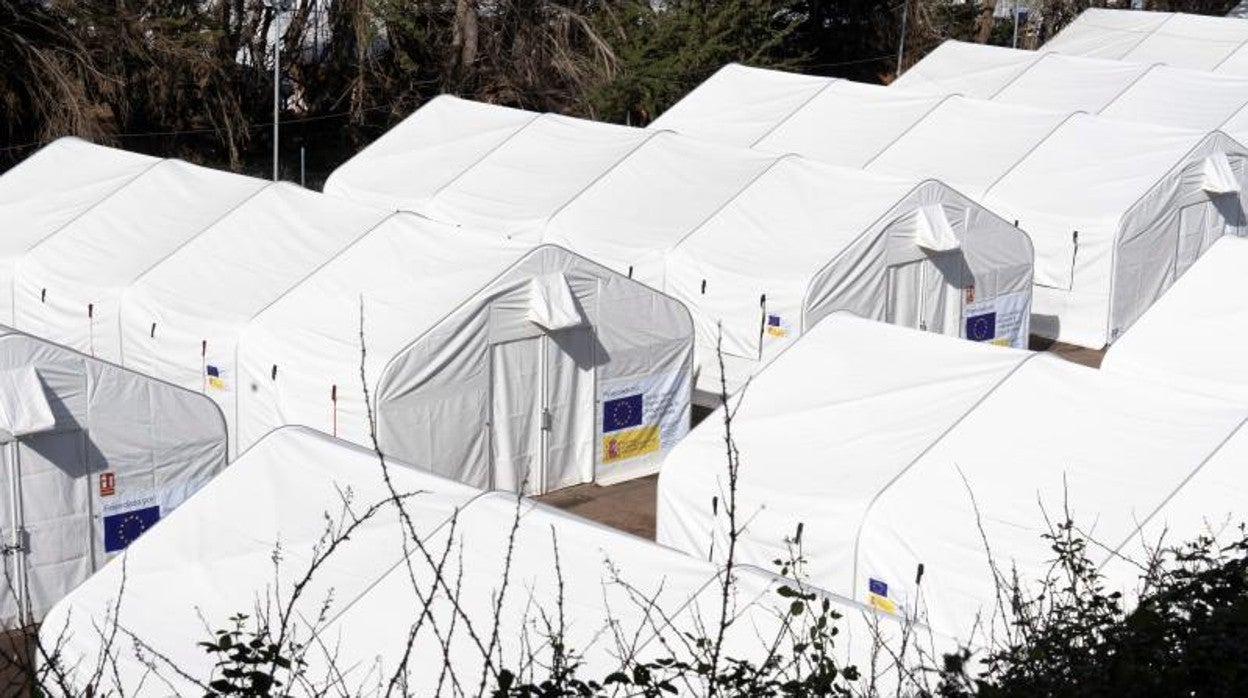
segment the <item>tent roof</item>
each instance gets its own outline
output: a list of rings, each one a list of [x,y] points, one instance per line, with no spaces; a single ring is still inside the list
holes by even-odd
[[[1008,218],[1020,220],[1024,230],[1033,218],[1041,217],[1068,222],[1067,230],[1116,232],[1119,218],[1190,153],[1208,135],[1203,132],[1121,121],[1077,113],[1068,119],[992,187],[986,194],[985,203]]]
[[[263,333],[268,339],[310,351],[315,359],[330,363],[342,356],[352,365],[358,365],[361,301],[364,305],[365,333],[368,343],[368,374],[376,381],[387,361],[533,249],[533,245],[509,241],[498,236],[431,221],[411,213],[398,213],[385,220],[255,317],[245,331],[250,338]],[[340,349],[342,353],[330,356],[331,347]]]
[[[752,145],[835,79],[749,67],[733,63],[723,67],[700,84],[651,123],[649,128],[675,131],[723,143],[747,147]]]
[[[179,160],[164,160],[141,174],[36,246],[21,259],[18,273],[36,273],[45,284],[60,282],[78,287],[114,288],[123,287],[263,188],[270,185],[266,181],[193,165]]]
[[[1041,110],[955,96],[947,99],[868,163],[868,170],[918,177],[933,177],[974,196],[978,196],[1056,130],[1069,117],[1066,113]]]
[[[1178,13],[1148,12],[1093,8],[1086,10],[1069,25],[1046,43],[1041,50],[1140,62],[1159,63],[1200,70],[1215,70],[1248,41],[1248,25],[1238,18]]]
[[[325,191],[386,208],[418,210],[442,187],[448,184],[453,177],[469,167],[539,116],[535,113],[442,95],[432,99],[334,171],[326,182]]]
[[[1243,272],[1248,266],[1248,240],[1223,236],[1107,351],[1102,370],[1184,390],[1225,397],[1248,405],[1248,366],[1242,358],[1248,353],[1248,307],[1243,300],[1248,292],[1248,280]]]
[[[575,250],[623,274],[636,264],[638,278],[661,287],[661,275],[652,279],[649,274],[661,274],[662,254],[669,250],[774,163],[775,157],[747,149],[720,145],[662,131],[565,206],[550,222],[543,239]]]
[[[500,144],[487,155],[461,172],[431,196],[428,205],[420,212],[450,221],[498,229],[508,233],[530,231],[538,228],[578,193],[656,133],[650,131],[550,114],[542,114]]]
[[[1165,66],[1154,66],[1099,113],[1103,116],[1184,128],[1211,130],[1217,129],[1230,117],[1248,104],[1248,78]]]
[[[966,638],[981,608],[995,599],[981,531],[1003,571],[1016,562],[1023,577],[1034,580],[1051,557],[1043,508],[1056,517],[1067,504],[1078,522],[1109,550],[1126,549],[1142,521],[1165,518],[1165,503],[1243,421],[1244,407],[1198,396],[1172,393],[1041,354],[982,351],[991,348],[840,315],[824,320],[759,376],[745,393],[733,424],[734,439],[741,454],[740,516],[750,521],[744,545],[747,559],[772,557],[782,535],[802,521],[814,581],[837,593],[864,596],[868,576],[901,586],[913,579],[916,563],[925,564],[924,601],[934,629]],[[705,512],[697,512],[703,492],[714,490],[722,458],[722,429],[713,418],[694,430],[667,458],[660,485],[660,542],[688,543],[704,532]]]
[[[61,138],[51,143],[0,176],[0,217],[4,233],[0,238],[0,256],[17,256],[120,188],[140,174],[160,162],[158,158],[92,144],[76,138]]]
[[[1028,68],[992,96],[994,101],[1057,110],[1096,113],[1103,109],[1151,69],[1152,65],[1049,53],[1040,55]]]
[[[697,624],[717,618],[720,598],[717,566],[512,495],[480,492],[393,462],[388,474],[399,494],[413,494],[406,504],[414,528],[435,564],[448,549],[442,577],[457,599],[454,609],[447,600],[449,591],[433,595],[432,622],[415,635],[408,690],[433,695],[445,661],[442,643],[448,636],[450,661],[463,678],[481,676],[481,652],[465,629],[470,621],[479,637],[494,629],[495,604],[501,605],[498,652],[507,666],[519,668],[523,649],[544,655],[546,622],[564,625],[564,637],[582,658],[581,673],[601,679],[618,666],[617,638],[623,638],[644,657],[664,657],[658,634],[679,645],[676,632],[697,632]],[[184,635],[251,609],[274,582],[273,549],[280,540],[284,573],[274,592],[285,599],[324,531],[326,514],[335,519],[343,513],[345,492],[356,512],[389,497],[373,453],[297,427],[274,431],[125,553],[125,566],[110,564],[56,607],[45,624],[50,634],[69,624],[66,656],[95,657],[98,639],[89,629],[110,611],[124,572],[126,596],[144,601],[120,605],[122,624],[184,672],[205,676],[213,660]],[[395,672],[418,614],[395,609],[422,609],[411,582],[426,593],[435,586],[432,564],[416,553],[405,565],[398,512],[387,506],[325,560],[298,605],[297,622],[318,617],[321,605],[330,599],[318,646],[332,648],[344,684],[377,685]],[[727,652],[749,658],[766,650],[755,633],[775,632],[780,602],[772,576],[742,568],[732,603],[739,622],[727,637]],[[146,675],[148,687],[156,684],[131,652],[118,653],[118,674],[131,690]],[[858,605],[839,602],[849,628],[867,631]],[[325,655],[315,649],[307,655],[311,677],[327,674]],[[648,616],[641,605],[654,603],[663,616]],[[166,667],[163,673],[180,686],[181,679]]]
[[[148,296],[170,312],[200,319],[214,318],[229,322],[245,322],[390,215],[385,211],[303,189],[294,184],[280,183],[267,187],[142,275],[131,288],[131,294]]]
[[[1131,51],[1151,33],[1170,20],[1173,14],[1164,12],[1123,11],[1097,8],[1090,8],[1085,10],[1068,25],[1046,42],[1040,51],[1112,59],[1125,59]]]
[[[954,41],[946,41],[901,75],[890,87],[901,88],[939,94],[955,94],[986,99],[991,97],[1020,75],[1039,59],[1040,54],[983,44]]]
[[[755,149],[778,153],[796,153],[829,163],[857,167],[862,167],[903,133],[944,101],[945,97],[917,91],[896,90],[881,86],[841,80],[833,82],[777,125],[754,145]]]

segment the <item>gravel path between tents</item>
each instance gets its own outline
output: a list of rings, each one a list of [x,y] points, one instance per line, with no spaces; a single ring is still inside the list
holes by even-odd
[[[655,475],[605,487],[593,484],[581,485],[564,489],[536,498],[545,503],[608,526],[652,540],[655,536],[657,484],[658,475]],[[1030,349],[1050,352],[1064,359],[1098,369],[1105,351],[1083,348],[1033,337]],[[706,414],[700,410],[695,415],[695,423]]]

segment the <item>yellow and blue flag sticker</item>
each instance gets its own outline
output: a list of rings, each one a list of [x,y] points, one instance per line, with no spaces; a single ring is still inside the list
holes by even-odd
[[[881,580],[873,578],[869,578],[868,583],[868,602],[870,606],[878,610],[891,614],[895,614],[897,610],[896,604],[889,597],[889,588],[887,583]]]

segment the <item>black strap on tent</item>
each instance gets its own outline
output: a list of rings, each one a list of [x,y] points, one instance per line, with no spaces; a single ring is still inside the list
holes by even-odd
[[[707,286],[707,281],[706,279],[702,279],[701,284],[701,292],[704,296],[705,295]]]
[[[1070,272],[1070,278],[1069,285],[1067,290],[1073,291],[1073,287],[1074,283],[1076,262],[1078,250],[1078,240],[1079,234],[1076,229],[1072,234],[1072,246],[1073,244]]]
[[[157,323],[153,321],[150,328],[149,337],[154,338],[154,336],[156,329]]]
[[[758,348],[758,359],[762,360],[763,345],[767,324],[767,316],[766,293],[760,294],[760,313],[761,311]]]
[[[337,385],[333,384],[331,388],[332,418],[332,434],[335,438],[337,435]]]
[[[46,298],[47,290],[46,288],[43,288],[40,295],[41,303],[46,302]]]
[[[203,339],[201,342],[201,375],[203,383],[202,392],[206,394],[208,383],[206,359],[206,352],[207,340]]]
[[[275,381],[277,376],[278,368],[276,364],[273,364],[271,368],[271,381]]]
[[[89,352],[91,356],[94,356],[94,336],[93,313],[93,303],[88,303],[89,337]]]
[[[629,265],[628,270],[628,278],[632,279],[634,269],[633,265]]]

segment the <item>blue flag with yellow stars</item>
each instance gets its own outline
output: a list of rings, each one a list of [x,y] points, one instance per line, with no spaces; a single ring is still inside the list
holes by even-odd
[[[159,505],[110,515],[103,517],[104,539],[105,552],[111,552],[123,550],[143,533],[157,523],[161,517]]]

